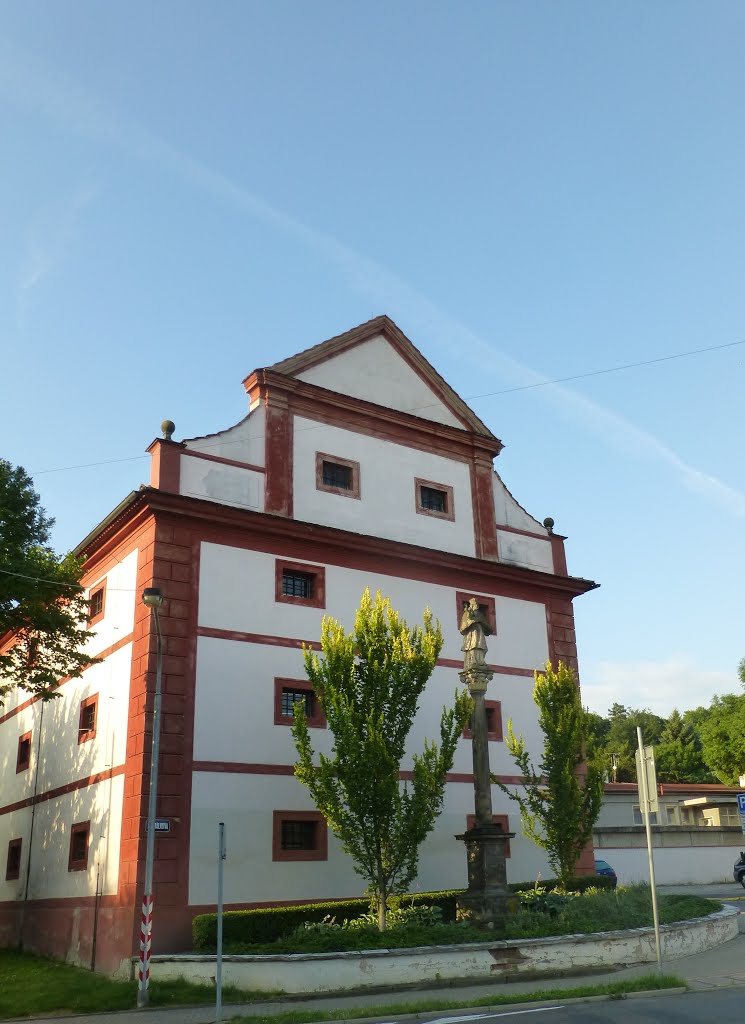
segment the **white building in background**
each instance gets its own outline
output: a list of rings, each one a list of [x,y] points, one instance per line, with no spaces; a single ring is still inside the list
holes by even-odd
[[[0,938],[15,943],[22,928],[24,945],[88,964],[110,971],[138,951],[156,643],[150,614],[139,599],[144,587],[158,586],[163,592],[164,696],[157,814],[171,825],[156,841],[154,951],[189,949],[191,919],[215,906],[217,825],[224,820],[227,830],[226,909],[359,896],[364,884],[293,775],[292,701],[305,699],[318,750],[330,750],[331,738],[303,673],[302,644],[317,643],[325,613],[350,626],[364,589],[381,590],[410,622],[420,622],[426,605],[442,623],[445,643],[412,733],[412,751],[437,734],[441,708],[452,700],[462,662],[458,624],[463,603],[473,595],[486,607],[494,628],[487,657],[495,673],[489,689],[492,770],[504,780],[519,781],[502,741],[502,726],[510,717],[535,750],[541,742],[532,695],[534,670],[549,660],[577,665],[572,600],[596,585],[568,575],[562,538],[534,519],[516,502],[492,467],[503,445],[445,382],[389,318],[383,316],[245,378],[249,415],[229,430],[179,442],[166,438],[153,441],[151,483],[132,493],[83,541],[95,636],[90,649],[104,660],[75,681],[61,682],[61,698],[45,706],[16,694],[0,710],[0,750],[4,765],[0,814],[0,849],[8,851],[5,879],[0,876]],[[453,836],[463,831],[473,808],[471,748],[465,734],[448,781],[444,811],[421,851],[418,889],[458,888],[466,884],[465,849]],[[521,834],[516,809],[496,787],[493,796],[497,818],[517,836],[512,840],[507,878],[515,882],[548,873],[543,853]],[[590,849],[582,865],[592,871]]]

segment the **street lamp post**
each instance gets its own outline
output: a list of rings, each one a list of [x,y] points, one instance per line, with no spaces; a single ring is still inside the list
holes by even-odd
[[[152,746],[146,844],[146,860],[142,907],[140,942],[140,957],[137,1002],[138,1009],[149,1005],[150,960],[152,933],[155,824],[160,736],[161,690],[162,678],[162,638],[159,615],[164,599],[160,588],[145,588],[141,599],[154,615],[157,641],[156,656],[156,684],[152,725]]]

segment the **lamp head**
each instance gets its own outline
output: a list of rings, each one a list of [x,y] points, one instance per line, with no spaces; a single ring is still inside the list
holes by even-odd
[[[150,608],[160,609],[163,605],[164,599],[160,588],[144,588],[142,595],[142,600],[145,605]]]

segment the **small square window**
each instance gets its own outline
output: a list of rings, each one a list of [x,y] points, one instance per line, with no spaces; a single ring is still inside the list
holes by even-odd
[[[326,720],[311,683],[307,680],[300,680],[281,678],[275,678],[274,709],[274,723],[280,725],[291,726],[294,721],[294,705],[302,701],[305,705],[306,721],[309,727],[326,728]]]
[[[71,830],[68,871],[82,871],[87,869],[88,863],[88,856],[90,833],[90,820],[72,825]]]
[[[98,621],[103,618],[105,609],[105,599],[106,587],[105,582],[90,593],[88,623],[90,625]]]
[[[501,702],[494,700],[486,700],[485,705],[487,720],[487,736],[490,741],[503,741],[503,736],[501,706]],[[464,738],[470,739],[473,737],[472,722],[470,719],[463,733]]]
[[[316,452],[316,489],[344,496],[356,498],[360,498],[359,475],[359,463],[332,455]]]
[[[493,824],[498,825],[502,832],[508,833],[511,831],[509,825],[509,815],[495,814],[492,817]],[[467,816],[467,830],[472,829],[475,825],[475,815],[471,814]],[[511,857],[510,839],[507,839],[504,844],[505,858]]]
[[[310,607],[325,608],[325,571],[324,567],[286,561],[278,558],[275,563],[275,601],[289,603]]]
[[[273,811],[273,861],[327,860],[327,824],[321,813],[315,812]]]
[[[17,880],[20,876],[22,841],[21,837],[10,841],[8,845],[6,868],[6,881]]]
[[[417,513],[443,519],[454,521],[454,505],[453,490],[451,486],[417,478],[415,484],[416,509]]]
[[[97,713],[98,693],[82,701],[80,706],[79,727],[78,742],[82,743],[93,739],[96,735]]]
[[[30,731],[19,737],[17,751],[16,774],[28,770],[31,758],[31,750],[32,732]]]
[[[644,819],[640,805],[633,805],[633,823],[636,825],[640,825],[644,824]],[[653,811],[650,814],[650,825],[657,825],[657,812]]]

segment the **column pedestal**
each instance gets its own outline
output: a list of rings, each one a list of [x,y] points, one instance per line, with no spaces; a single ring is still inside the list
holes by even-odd
[[[457,901],[457,920],[467,920],[486,929],[501,929],[514,896],[507,888],[504,843],[513,837],[515,833],[506,833],[496,824],[478,824],[455,838],[466,843],[468,888]]]

